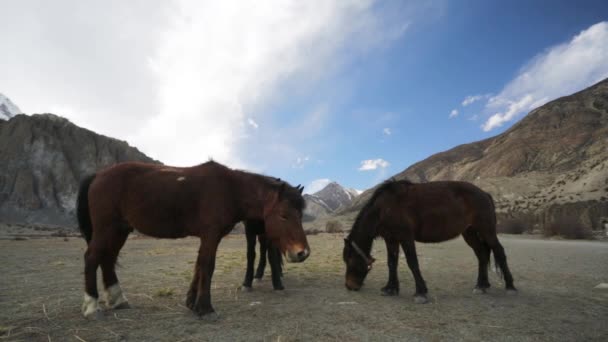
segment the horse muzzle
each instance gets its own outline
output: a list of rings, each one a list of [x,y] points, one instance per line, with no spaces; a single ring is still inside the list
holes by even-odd
[[[287,260],[290,262],[298,263],[296,262],[302,262],[306,259],[307,259],[310,254],[310,249],[307,247],[296,251],[290,250],[286,253],[287,255]]]

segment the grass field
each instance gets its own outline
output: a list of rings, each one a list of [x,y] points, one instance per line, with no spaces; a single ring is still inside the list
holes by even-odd
[[[608,242],[545,240],[534,238],[501,236],[519,294],[507,296],[497,275],[491,274],[492,289],[485,295],[472,295],[477,267],[474,255],[461,238],[446,243],[430,245],[417,244],[421,269],[429,287],[431,303],[420,306],[412,302],[413,281],[402,254],[400,261],[401,296],[382,297],[379,290],[387,280],[386,258],[383,240],[376,241],[373,254],[378,259],[361,292],[349,292],[344,287],[344,266],[341,259],[342,235],[321,234],[309,237],[312,256],[302,264],[286,264],[284,276],[285,291],[273,291],[268,274],[251,292],[240,292],[245,269],[245,240],[243,235],[229,235],[221,244],[213,282],[212,301],[221,318],[215,322],[200,321],[184,306],[185,296],[192,274],[198,243],[197,239],[165,240],[134,238],[128,241],[121,255],[118,275],[133,309],[105,312],[105,320],[89,321],[82,318],[80,311],[83,289],[83,257],[85,242],[78,238],[45,238],[20,241],[0,240],[0,339],[14,341],[215,341],[278,341],[491,340],[495,341],[554,340],[573,341],[608,340],[608,291],[593,289],[598,283],[608,283]]]

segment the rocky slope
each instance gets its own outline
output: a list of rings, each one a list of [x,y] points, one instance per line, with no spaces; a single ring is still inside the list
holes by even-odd
[[[0,222],[49,224],[50,225],[71,225],[75,224],[74,209],[79,181],[82,177],[108,165],[124,161],[154,161],[125,142],[103,136],[77,126],[66,119],[52,114],[31,115],[17,115],[6,121],[0,119]]]
[[[406,178],[416,182],[425,182],[439,180],[463,180],[472,182],[494,195],[500,220],[523,216],[538,227],[563,218],[576,218],[582,223],[594,229],[601,229],[604,223],[608,221],[608,79],[580,92],[550,102],[534,110],[504,133],[488,139],[458,146],[450,150],[436,154],[411,166],[393,177],[400,179]],[[350,207],[340,212],[349,217],[369,199],[374,189],[370,189],[357,198]]]
[[[311,221],[321,217],[325,217],[339,210],[349,207],[358,195],[356,190],[345,188],[336,182],[332,182],[321,190],[311,195],[304,195],[306,202],[306,209],[304,213],[304,221]]]

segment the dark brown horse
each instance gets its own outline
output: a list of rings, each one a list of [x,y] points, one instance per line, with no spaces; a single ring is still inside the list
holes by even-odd
[[[516,292],[507,263],[505,252],[496,235],[496,220],[494,204],[491,196],[470,183],[450,181],[415,184],[405,180],[400,181],[390,180],[381,185],[375,192],[359,213],[350,234],[345,240],[343,258],[347,266],[345,286],[350,290],[359,290],[374,261],[370,254],[374,238],[381,236],[386,242],[389,276],[388,283],[382,290],[383,295],[396,295],[400,292],[397,272],[399,244],[404,251],[408,265],[414,277],[416,286],[415,303],[426,303],[428,290],[420,272],[414,241],[429,243],[440,242],[455,238],[461,234],[466,242],[474,251],[478,259],[478,278],[474,293],[484,293],[490,286],[487,272],[490,260],[490,252],[494,253],[495,261],[504,276],[507,292],[512,293]]]
[[[188,236],[200,237],[200,245],[193,278],[187,296],[186,305],[200,316],[214,313],[210,296],[211,279],[214,271],[216,254],[219,242],[240,220],[264,220],[266,236],[287,256],[288,261],[302,262],[309,256],[309,247],[301,223],[304,202],[300,190],[270,177],[230,169],[213,161],[196,166],[183,168],[141,163],[122,163],[103,170],[83,181],[79,192],[77,210],[79,225],[88,245],[85,255],[85,291],[83,309],[85,317],[97,317],[102,314],[99,309],[96,270],[101,266],[108,304],[111,308],[127,307],[128,303],[121,290],[115,271],[117,257],[129,234],[133,229],[150,236],[160,238],[180,238]]]
[[[269,261],[271,269],[271,277],[274,290],[283,290],[284,288],[281,280],[282,274],[282,259],[280,250],[269,241],[266,235],[263,221],[250,220],[245,222],[245,229],[247,244],[247,266],[245,278],[243,284],[243,290],[248,291],[252,290],[252,284],[254,278],[259,280],[263,278],[267,260]],[[260,257],[258,266],[254,277],[254,266],[256,255],[255,251],[256,237],[260,245]]]

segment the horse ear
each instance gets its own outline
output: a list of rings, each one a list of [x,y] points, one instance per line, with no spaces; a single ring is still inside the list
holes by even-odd
[[[304,189],[304,186],[301,186],[299,190],[300,194],[302,194]]]

